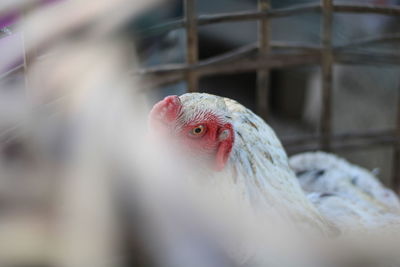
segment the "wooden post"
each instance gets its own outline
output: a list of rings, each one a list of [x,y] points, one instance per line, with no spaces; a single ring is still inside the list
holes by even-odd
[[[186,28],[186,34],[187,38],[186,49],[186,64],[191,65],[198,63],[198,36],[197,23],[196,4],[196,0],[184,0],[184,5]],[[189,92],[198,92],[198,77],[196,72],[190,69],[187,72],[187,77],[186,77],[188,89]]]
[[[332,41],[332,29],[333,11],[333,7],[332,0],[322,0],[322,21],[323,19],[322,28],[322,47],[323,45],[322,54],[322,100],[322,113],[320,125],[320,147],[324,150],[329,151],[331,148],[332,124],[332,82],[333,64]]]
[[[257,88],[256,99],[257,111],[260,116],[265,120],[266,120],[268,116],[269,88],[269,80],[270,72],[269,68],[264,68],[257,71]],[[270,50],[269,39],[269,19],[265,16],[260,19],[258,29],[258,47],[260,56],[265,57],[267,56]],[[258,10],[262,12],[267,12],[270,8],[270,4],[269,0],[258,0]]]

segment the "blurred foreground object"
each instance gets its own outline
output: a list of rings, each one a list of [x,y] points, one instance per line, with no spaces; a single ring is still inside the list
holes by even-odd
[[[111,201],[112,195],[109,185],[115,174],[111,174],[103,156],[113,157],[107,142],[106,131],[139,125],[138,119],[143,108],[140,100],[139,85],[127,74],[135,65],[134,50],[126,48],[131,45],[124,41],[123,25],[157,1],[136,1],[130,4],[125,1],[99,2],[75,0],[42,5],[42,1],[2,1],[0,5],[0,15],[19,14],[18,18],[13,19],[13,30],[3,29],[0,44],[2,51],[0,66],[1,74],[8,77],[1,80],[0,95],[0,230],[1,240],[0,266],[120,266],[123,260],[119,254],[115,210]],[[130,103],[130,99],[135,99],[136,104]],[[128,141],[135,140],[133,134]],[[12,70],[21,65],[17,71]]]

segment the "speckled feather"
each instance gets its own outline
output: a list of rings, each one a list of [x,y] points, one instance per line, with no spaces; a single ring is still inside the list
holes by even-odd
[[[320,212],[333,223],[341,229],[359,228],[364,229],[380,228],[384,226],[398,224],[400,221],[400,203],[398,198],[394,192],[384,187],[372,173],[360,167],[353,165],[342,159],[334,155],[322,152],[315,152],[296,155],[290,158],[290,165],[295,171],[301,185],[305,192],[309,193],[308,197],[317,207]]]

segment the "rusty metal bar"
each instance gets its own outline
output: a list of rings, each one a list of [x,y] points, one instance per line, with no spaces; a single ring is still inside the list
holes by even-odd
[[[341,53],[334,53],[334,59],[335,63],[360,65],[361,64],[366,65],[364,64],[379,65],[381,64],[386,65],[400,65],[400,54],[385,53],[367,52],[343,52]]]
[[[376,146],[392,146],[398,143],[398,137],[395,130],[391,129],[385,130],[372,130],[365,132],[355,132],[335,134],[331,135],[331,150],[334,151],[356,149],[368,148]],[[294,138],[284,137],[282,138],[282,142],[286,149],[291,153],[297,153],[306,151],[315,150],[319,148],[319,135],[310,135],[312,136],[298,137]]]
[[[257,70],[257,74],[256,103],[258,113],[265,121],[268,117],[269,95],[269,81],[270,71],[268,67]],[[260,57],[267,59],[266,58],[270,50],[269,41],[269,20],[265,17],[259,20],[258,27],[258,49]],[[261,12],[266,12],[270,9],[270,5],[269,0],[258,0],[258,10]]]
[[[322,46],[323,46],[321,62],[322,66],[322,104],[323,107],[320,125],[320,133],[321,137],[320,144],[322,149],[329,151],[331,143],[330,140],[332,132],[332,79],[333,63],[332,40],[332,29],[333,11],[333,7],[332,0],[321,0],[323,5],[322,18]]]
[[[392,188],[398,193],[400,193],[400,87],[398,88],[397,97],[397,104],[396,125],[396,132],[395,130],[396,141],[393,148],[394,149],[393,153],[392,172]]]
[[[332,7],[334,12],[349,13],[369,13],[387,15],[397,16],[400,15],[400,8],[397,6],[383,6],[379,5],[363,4],[362,5],[356,4],[336,4]]]
[[[222,23],[244,21],[251,21],[272,18],[276,18],[302,14],[306,13],[310,13],[317,12],[321,11],[321,5],[317,3],[318,4],[300,4],[285,8],[271,10],[270,8],[263,10],[260,7],[260,0],[258,0],[259,6],[258,11],[247,11],[227,13],[207,15],[202,15],[198,17],[199,25],[206,25],[218,23]],[[269,0],[268,0],[266,5],[270,6]]]
[[[354,41],[349,43],[334,47],[334,50],[338,51],[350,48],[362,46],[388,42],[400,41],[400,33],[389,33],[391,34],[386,34],[378,36],[374,36]]]
[[[331,151],[357,150],[370,148],[374,147],[389,146],[393,146],[397,141],[397,136],[386,136],[382,137],[378,136],[378,137],[371,139],[365,141],[360,143],[346,142],[348,143],[342,142],[337,142],[339,143],[333,142],[331,144]],[[289,154],[298,153],[307,151],[311,151],[319,149],[319,143],[313,144],[308,144],[297,146],[284,146],[288,150]]]
[[[186,52],[186,62],[190,65],[198,63],[198,34],[197,23],[196,4],[196,0],[184,0],[184,6],[185,14],[187,43],[186,46],[187,51]],[[188,90],[190,92],[194,92],[198,91],[198,79],[197,75],[193,70],[189,70],[186,77]]]
[[[283,55],[277,54],[270,54],[265,57],[254,58],[250,56],[236,61],[233,61],[229,64],[216,64],[212,66],[199,70],[200,75],[212,75],[216,74],[237,73],[254,71],[260,69],[269,68],[273,68],[277,69],[282,68],[293,66],[305,65],[310,64],[317,64],[320,60],[320,54],[316,53],[294,53],[292,54],[287,54]]]
[[[355,132],[347,132],[335,134],[331,136],[332,141],[338,143],[349,142],[353,142],[365,140],[378,138],[383,136],[388,137],[394,137],[397,132],[393,129],[385,129],[383,130],[374,130]],[[295,136],[291,137],[290,136],[282,137],[283,143],[287,146],[297,146],[304,145],[312,143],[318,143],[320,136],[316,134],[299,137]]]
[[[307,43],[295,42],[289,42],[275,41],[271,41],[270,44],[270,48],[273,49],[278,49],[285,50],[285,49],[290,50],[294,50],[313,51],[320,51],[321,47],[318,45],[312,45]]]

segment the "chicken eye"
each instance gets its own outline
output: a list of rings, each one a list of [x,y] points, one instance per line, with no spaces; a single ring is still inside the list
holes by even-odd
[[[205,127],[203,125],[199,125],[199,126],[194,127],[190,132],[191,135],[194,136],[201,136],[205,131]]]

